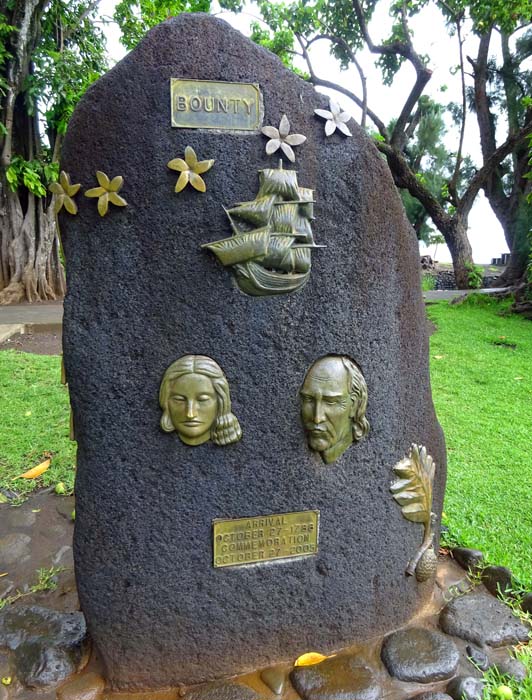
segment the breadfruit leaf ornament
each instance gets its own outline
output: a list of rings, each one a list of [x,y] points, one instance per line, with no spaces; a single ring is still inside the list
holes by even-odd
[[[434,462],[424,446],[412,444],[409,455],[400,461],[392,469],[399,478],[389,487],[394,499],[401,507],[403,517],[412,522],[424,524],[424,537],[421,545],[408,564],[406,571],[407,575],[416,575],[417,581],[425,581],[433,575],[436,569],[437,558],[433,547],[434,533],[433,527],[436,515],[432,512],[433,486],[435,470]]]

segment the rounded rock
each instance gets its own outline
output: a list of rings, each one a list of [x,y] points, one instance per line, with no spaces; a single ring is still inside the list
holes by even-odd
[[[0,539],[0,562],[4,565],[11,565],[19,562],[30,554],[30,548],[31,538],[29,535],[22,533],[11,533]]]
[[[528,592],[530,593],[525,594],[521,602],[521,609],[525,612],[531,614],[532,614],[532,592]]]
[[[456,671],[459,661],[459,652],[453,640],[440,632],[428,630],[423,628],[409,628],[393,633],[384,639],[381,654],[381,658],[391,676],[403,681],[427,683],[450,678]]]
[[[500,661],[498,661],[494,664],[500,673],[511,677],[521,683],[527,676],[527,670],[523,663],[513,657],[508,656],[508,657]]]
[[[458,676],[449,683],[446,690],[453,700],[482,700],[484,685],[484,680],[468,676]]]
[[[439,692],[435,691],[433,692],[426,692],[412,697],[410,700],[454,700],[447,693]]]
[[[459,547],[452,549],[451,553],[456,562],[465,570],[473,570],[482,564],[484,557],[483,553],[479,550]]]
[[[235,683],[229,682],[223,682],[219,683],[214,683],[205,685],[185,694],[184,700],[262,700],[260,696],[250,687]]]
[[[303,700],[353,700],[379,700],[382,696],[382,689],[373,671],[356,657],[344,655],[332,657],[314,666],[296,667],[291,671],[290,676],[292,684]]]
[[[512,573],[508,568],[500,566],[487,566],[482,572],[482,582],[487,589],[493,596],[500,597],[509,591],[511,591],[513,587],[513,578]]]
[[[462,638],[480,646],[488,645],[492,647],[498,647],[528,641],[530,629],[521,622],[512,614],[511,610],[497,599],[482,593],[474,592],[452,601],[443,609],[440,615],[440,627],[445,633]]]
[[[489,659],[486,653],[481,649],[473,645],[469,644],[466,647],[466,651],[469,661],[476,667],[482,671],[486,671],[490,665]]]

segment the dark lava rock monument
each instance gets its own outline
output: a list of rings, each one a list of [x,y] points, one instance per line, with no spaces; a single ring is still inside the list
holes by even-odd
[[[63,150],[59,219],[67,259],[68,285],[64,322],[64,356],[78,450],[75,540],[76,575],[81,605],[111,688],[128,690],[191,685],[293,660],[308,650],[328,654],[403,626],[423,609],[430,599],[445,478],[445,447],[430,396],[427,335],[420,289],[417,244],[384,161],[359,126],[329,107],[328,99],[282,66],[278,59],[211,15],[183,14],[154,28],[134,51],[89,89],[71,119]]]

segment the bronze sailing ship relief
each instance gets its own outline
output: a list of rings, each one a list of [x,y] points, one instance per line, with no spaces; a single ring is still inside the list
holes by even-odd
[[[236,282],[241,291],[252,296],[265,296],[292,293],[302,288],[310,277],[312,249],[325,247],[314,242],[311,226],[313,218],[313,190],[298,185],[296,171],[283,169],[281,160],[278,168],[268,168],[259,171],[259,190],[254,200],[240,203],[226,210],[233,232],[230,237],[200,246],[213,252],[222,264],[232,268]]]

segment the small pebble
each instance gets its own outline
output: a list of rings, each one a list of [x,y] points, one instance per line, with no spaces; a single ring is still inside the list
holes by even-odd
[[[486,671],[490,665],[489,659],[486,653],[479,648],[473,645],[469,644],[466,647],[466,652],[469,659],[476,667],[482,671]]]

